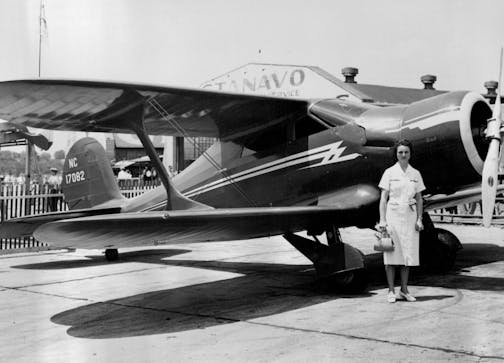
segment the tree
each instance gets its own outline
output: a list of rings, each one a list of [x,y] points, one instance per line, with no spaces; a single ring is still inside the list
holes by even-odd
[[[24,166],[25,154],[18,153],[5,150],[0,151],[0,175],[6,175],[10,173],[14,175],[18,175],[19,173],[24,172]]]
[[[6,150],[0,150],[0,175],[6,175],[10,173],[15,176],[25,172],[25,168],[26,152],[19,153]],[[34,174],[50,174],[50,168],[54,167],[62,170],[64,160],[55,158],[52,158],[51,154],[47,152],[43,152],[37,155],[32,155],[32,170]],[[63,150],[60,151],[64,154]]]
[[[41,152],[43,153],[39,154],[36,160],[36,164],[35,169],[41,174],[49,174],[50,172],[50,168],[54,167],[60,169],[61,171],[63,164],[63,160],[59,159],[54,159],[52,158],[50,153],[46,152]]]

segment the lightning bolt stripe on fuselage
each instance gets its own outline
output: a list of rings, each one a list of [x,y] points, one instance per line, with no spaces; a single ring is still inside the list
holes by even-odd
[[[299,153],[254,167],[211,182],[185,192],[184,195],[188,197],[193,197],[216,189],[225,187],[231,184],[257,177],[280,170],[302,164],[302,165],[309,164],[298,169],[301,170],[319,167],[346,161],[354,159],[362,155],[357,153],[351,153],[346,155],[342,155],[347,146],[342,146],[343,141],[339,141]],[[154,210],[165,205],[164,201],[144,209],[144,211]]]

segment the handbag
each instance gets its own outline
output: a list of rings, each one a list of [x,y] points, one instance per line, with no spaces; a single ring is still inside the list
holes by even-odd
[[[385,252],[389,252],[394,250],[395,246],[393,241],[389,233],[386,228],[382,228],[376,235],[377,239],[375,242],[373,247],[375,251]]]

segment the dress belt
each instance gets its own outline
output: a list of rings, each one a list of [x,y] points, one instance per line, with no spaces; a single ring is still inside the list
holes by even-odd
[[[388,204],[399,206],[409,206],[412,211],[415,211],[414,206],[416,206],[416,200],[412,200],[406,203],[402,202],[398,202],[392,201],[394,202],[389,201]]]

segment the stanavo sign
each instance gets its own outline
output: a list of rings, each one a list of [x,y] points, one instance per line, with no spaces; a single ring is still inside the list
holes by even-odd
[[[292,97],[301,96],[300,92],[300,88],[304,83],[306,79],[305,69],[297,68],[291,68],[275,69],[275,67],[265,67],[263,66],[258,69],[250,68],[245,71],[240,70],[226,74],[203,84],[202,88],[212,89],[224,91],[250,93],[258,93],[276,96]]]

